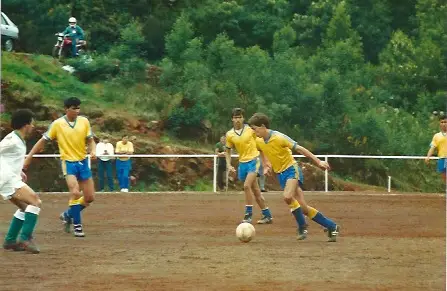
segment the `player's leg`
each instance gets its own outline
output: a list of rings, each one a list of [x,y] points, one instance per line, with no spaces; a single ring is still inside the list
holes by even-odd
[[[82,196],[75,200],[71,202],[72,206],[72,212],[75,216],[79,215],[79,220],[73,216],[73,220],[74,234],[77,237],[83,237],[85,236],[82,225],[82,219],[81,212],[94,201],[94,196],[95,192],[94,187],[94,183],[92,178],[92,174],[88,164],[88,160],[84,160],[76,165],[77,169],[76,182],[79,188],[80,192],[82,191]]]
[[[259,224],[271,224],[273,221],[272,215],[269,209],[266,205],[265,199],[259,187],[257,179],[258,172],[252,172],[247,175],[247,177],[246,182],[250,183],[251,181],[251,189],[254,197],[261,210],[262,215],[261,219],[256,222]]]
[[[285,179],[285,185],[281,183],[284,188],[283,197],[284,195],[284,200],[290,208],[291,212],[295,218],[298,228],[298,240],[304,240],[307,236],[307,227],[305,219],[300,205],[298,201],[294,198],[294,194],[296,190],[297,186],[297,179],[288,177],[290,178]]]
[[[303,210],[304,214],[315,222],[324,227],[328,233],[329,241],[331,242],[335,242],[340,229],[338,225],[333,221],[329,218],[325,216],[320,212],[316,209],[308,205],[305,201],[304,197],[304,193],[300,186],[298,186],[295,193],[295,197],[299,203],[303,206]]]
[[[441,177],[443,181],[446,185],[447,182],[446,180],[447,166],[447,159],[443,158],[439,158],[437,162],[437,170],[441,175]]]
[[[104,191],[105,183],[104,184],[105,175],[105,171],[107,166],[106,165],[107,162],[103,161],[100,159],[98,159],[98,175],[99,187],[99,191]]]
[[[73,223],[74,231],[74,235],[78,237],[83,237],[84,235],[82,228],[81,214],[82,206],[82,201],[80,198],[82,197],[79,184],[76,175],[70,175],[65,176],[68,189],[70,193],[69,203],[69,207],[65,212],[61,214],[65,223],[65,232],[70,233],[70,224]]]
[[[259,186],[261,190],[261,192],[266,192],[265,187],[265,175],[264,175],[261,173],[258,178],[259,184]]]
[[[269,209],[266,205],[265,199],[262,193],[257,180],[258,176],[263,173],[264,169],[263,168],[259,156],[252,164],[254,167],[254,171],[256,175],[254,176],[252,184],[252,191],[254,196],[257,203],[261,209],[262,214],[262,218],[256,223],[261,224],[271,224],[273,221],[272,215]]]
[[[129,189],[129,184],[131,165],[131,160],[126,160],[128,161],[124,161],[123,165],[122,180],[123,178],[122,182],[126,193]]]
[[[116,163],[116,168],[118,181],[119,183],[120,191],[123,191],[124,187],[123,177],[124,169],[124,162],[120,160],[117,160]]]
[[[3,247],[4,249],[17,250],[17,239],[20,232],[22,228],[25,217],[25,210],[27,206],[26,203],[11,196],[9,201],[15,205],[19,208],[14,214],[12,219],[7,233],[4,240]]]
[[[18,200],[22,202],[27,205],[24,213],[23,220],[23,224],[21,228],[20,241],[17,246],[17,250],[24,250],[31,253],[39,253],[40,250],[36,244],[32,240],[32,235],[38,220],[38,216],[40,213],[41,205],[41,201],[38,196],[29,186],[25,184],[24,186],[16,190],[16,191],[12,196],[13,200]],[[23,203],[17,203],[19,204],[23,207]],[[16,212],[18,216],[22,214],[20,214]]]
[[[216,176],[217,180],[217,185],[218,191],[222,191],[224,187],[224,178],[223,174],[224,172],[222,166],[218,165],[217,168],[217,172]]]
[[[114,190],[114,184],[112,172],[112,160],[110,160],[106,162],[106,171],[108,182],[109,189],[112,193]]]
[[[252,219],[253,205],[253,194],[251,189],[251,185],[246,182],[249,166],[248,168],[248,163],[241,163],[240,161],[238,168],[238,179],[244,182],[245,209],[244,218],[244,219],[241,221],[251,223]]]

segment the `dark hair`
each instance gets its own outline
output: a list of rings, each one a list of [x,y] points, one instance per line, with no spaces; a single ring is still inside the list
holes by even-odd
[[[126,137],[130,137],[129,136],[128,134],[124,134],[123,133],[122,138]]]
[[[232,111],[232,117],[237,116],[243,116],[244,114],[244,110],[241,108],[234,108]]]
[[[81,100],[76,97],[70,97],[64,100],[64,108],[68,108],[67,109],[73,106],[76,107],[80,106],[81,104]]]
[[[270,127],[269,123],[269,119],[268,116],[262,113],[256,113],[249,119],[248,123],[251,127],[252,125],[260,127],[264,125],[267,129],[268,128]]]
[[[33,119],[34,115],[31,110],[27,109],[19,109],[13,113],[12,116],[11,121],[11,125],[14,130],[17,130],[22,128],[26,125],[27,125],[31,124]]]
[[[447,119],[447,113],[443,113],[445,114],[441,114],[439,117],[440,121],[441,120]]]

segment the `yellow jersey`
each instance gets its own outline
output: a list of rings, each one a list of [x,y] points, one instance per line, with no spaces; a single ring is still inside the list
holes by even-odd
[[[296,162],[292,155],[292,150],[296,147],[297,143],[290,138],[288,136],[276,131],[270,130],[268,138],[264,140],[263,138],[257,138],[256,141],[257,148],[264,153],[264,154],[270,162],[275,173],[280,173],[286,170]]]
[[[252,160],[259,156],[259,152],[257,149],[255,139],[256,141],[256,136],[254,132],[251,127],[244,123],[242,130],[239,135],[234,128],[230,130],[226,133],[226,147],[230,149],[235,148],[239,155],[239,162],[247,162]]]
[[[87,154],[86,143],[86,139],[93,137],[90,124],[87,118],[79,115],[76,120],[71,124],[65,115],[52,123],[43,137],[47,140],[56,140],[58,143],[59,151],[61,156],[61,160],[73,162],[81,161],[85,159]]]
[[[447,134],[442,133],[444,132],[439,132],[434,135],[431,143],[430,146],[436,148],[438,153],[438,157],[443,158],[447,158]]]
[[[125,144],[124,145],[122,141],[118,141],[116,145],[115,151],[116,153],[125,152],[129,152],[133,153],[134,151],[133,145],[132,142],[129,141]],[[118,157],[119,160],[124,161],[131,159],[128,157]]]

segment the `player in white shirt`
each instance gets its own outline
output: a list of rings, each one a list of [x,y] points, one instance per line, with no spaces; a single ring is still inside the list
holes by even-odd
[[[25,140],[30,134],[34,128],[33,121],[33,113],[27,109],[19,109],[11,116],[11,125],[14,130],[6,136],[0,143],[0,194],[4,200],[8,200],[19,208],[14,215],[4,241],[3,248],[8,250],[25,251],[32,253],[39,253],[41,249],[32,241],[32,235],[40,212],[41,202],[38,196],[26,183],[26,176],[22,171],[26,153],[26,145]],[[16,240],[21,232],[19,241]]]
[[[113,192],[114,190],[114,184],[112,172],[113,164],[112,166],[113,161],[113,157],[108,157],[114,155],[114,147],[109,141],[107,137],[104,137],[96,146],[96,154],[98,158],[98,167],[99,189],[100,191],[104,191],[104,172],[106,172],[109,190]]]

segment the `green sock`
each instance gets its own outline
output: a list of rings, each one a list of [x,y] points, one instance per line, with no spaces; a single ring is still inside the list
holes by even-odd
[[[29,240],[32,234],[37,223],[38,216],[40,211],[40,208],[35,206],[29,205],[28,205],[25,211],[25,220],[23,226],[22,232],[19,238],[23,241]]]
[[[10,242],[15,242],[22,228],[24,221],[25,217],[25,213],[19,210],[17,210],[13,217],[12,221],[11,221],[9,229],[7,234],[5,238],[5,241]]]

